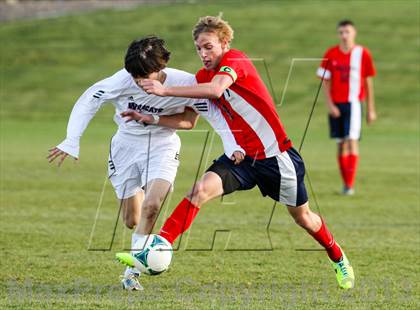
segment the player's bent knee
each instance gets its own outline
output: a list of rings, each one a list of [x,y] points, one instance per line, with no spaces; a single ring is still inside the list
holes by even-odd
[[[204,182],[197,182],[194,186],[192,192],[191,190],[190,198],[190,202],[191,200],[194,204],[199,205],[206,201],[207,201],[209,196],[203,183]]]
[[[128,229],[133,229],[137,224],[138,226],[138,221],[137,221],[132,217],[125,217],[123,221],[125,225]]]

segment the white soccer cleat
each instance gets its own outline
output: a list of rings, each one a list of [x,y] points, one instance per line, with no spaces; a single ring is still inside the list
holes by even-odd
[[[355,194],[355,192],[353,188],[349,188],[345,186],[344,187],[342,191],[342,195],[349,196],[351,196]]]
[[[124,290],[133,291],[139,291],[144,290],[143,286],[139,283],[139,278],[140,274],[138,273],[128,273],[130,274],[125,274],[122,278],[121,282]]]

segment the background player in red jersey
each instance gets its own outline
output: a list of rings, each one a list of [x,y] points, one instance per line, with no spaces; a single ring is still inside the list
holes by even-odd
[[[374,99],[373,82],[372,78],[375,74],[375,70],[370,52],[364,47],[355,44],[356,30],[352,21],[348,20],[338,22],[337,29],[340,40],[340,44],[328,49],[318,70],[317,75],[322,78],[327,101],[327,105],[329,112],[330,136],[338,140],[338,147],[337,158],[344,185],[343,190],[343,194],[350,195],[354,194],[354,183],[359,155],[358,142],[360,138],[361,129],[362,113],[361,102],[367,97],[367,123],[370,124],[376,120],[376,116]]]
[[[234,153],[230,159],[224,154],[210,166],[199,182],[194,185],[192,190],[178,205],[162,227],[160,235],[172,243],[189,227],[203,204],[214,198],[240,190],[246,190],[258,186],[264,196],[268,196],[286,205],[290,214],[298,225],[302,227],[325,248],[335,270],[340,288],[352,288],[354,284],[353,270],[346,256],[329,231],[320,216],[310,210],[304,182],[305,167],[302,159],[292,145],[285,132],[270,95],[253,64],[244,53],[229,46],[233,36],[233,31],[227,22],[218,17],[207,16],[200,19],[193,29],[193,37],[197,52],[204,66],[196,75],[198,84],[194,86],[178,87],[166,87],[152,80],[143,80],[140,84],[144,90],[155,95],[212,99],[212,103],[220,109],[233,137],[242,150]],[[133,117],[147,123],[153,120],[137,113]],[[166,119],[172,116],[161,116]]]

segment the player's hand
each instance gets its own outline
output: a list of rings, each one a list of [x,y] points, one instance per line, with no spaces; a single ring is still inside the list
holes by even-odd
[[[143,114],[133,110],[129,110],[122,112],[120,115],[125,118],[125,122],[129,122],[134,120],[140,122],[147,124],[151,124],[154,120],[154,118],[150,115]]]
[[[376,121],[377,118],[376,111],[368,111],[367,115],[366,116],[367,120],[367,124],[370,125],[375,121]]]
[[[143,79],[142,81],[141,79],[140,85],[144,91],[145,91],[149,94],[153,94],[159,96],[166,96],[165,88],[161,83],[160,81],[156,80],[147,79]]]
[[[233,152],[233,153],[231,157],[231,160],[234,161],[234,164],[237,165],[244,160],[245,156],[241,151],[237,151]]]
[[[49,149],[49,154],[47,157],[48,162],[51,163],[56,159],[59,158],[58,162],[58,166],[62,166],[61,165],[65,159],[69,156],[72,157],[69,154],[61,150],[56,147],[52,147],[54,148]],[[74,160],[79,160],[76,158],[74,158]]]
[[[329,113],[333,118],[337,118],[340,117],[341,114],[339,109],[334,105],[330,105],[329,108]]]

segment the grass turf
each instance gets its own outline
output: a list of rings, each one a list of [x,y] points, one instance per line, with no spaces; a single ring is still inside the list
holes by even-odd
[[[106,11],[41,20],[9,22],[0,25],[1,55],[1,145],[0,306],[10,308],[126,308],[161,309],[326,308],[330,309],[415,308],[420,307],[418,274],[419,242],[419,146],[418,69],[419,3],[415,1],[329,2],[231,2],[167,5],[146,5],[130,11]],[[294,224],[282,206],[275,207],[269,230],[273,251],[230,251],[234,249],[265,249],[270,247],[266,229],[273,207],[272,201],[260,197],[258,190],[234,194],[205,206],[176,253],[170,270],[159,277],[143,277],[145,293],[129,294],[120,290],[118,276],[122,269],[114,260],[114,253],[129,246],[130,232],[118,224],[112,251],[87,251],[105,177],[109,138],[116,129],[112,121],[112,106],[107,106],[98,113],[82,138],[80,163],[66,162],[62,168],[50,167],[44,157],[48,148],[64,139],[67,118],[75,100],[89,85],[119,69],[127,44],[134,38],[153,33],[164,37],[173,53],[170,65],[194,72],[200,65],[190,38],[190,30],[199,15],[223,13],[235,29],[234,47],[245,50],[249,56],[266,59],[276,98],[280,98],[292,58],[321,57],[325,49],[336,42],[334,27],[337,20],[346,17],[354,19],[359,29],[359,42],[368,46],[374,57],[378,73],[375,82],[379,119],[373,127],[364,129],[356,197],[339,197],[340,182],[336,167],[334,142],[327,139],[327,128],[323,96],[319,101],[302,151],[321,212],[354,266],[357,278],[356,288],[349,292],[339,290],[325,255],[311,238]],[[319,61],[297,61],[282,103],[278,110],[295,145],[299,144],[318,84],[314,74]],[[205,147],[203,165],[197,168],[208,126],[201,120],[197,131],[180,133],[183,144],[180,167],[174,192],[162,211],[158,226],[192,184],[198,168],[201,172],[221,151],[219,141]],[[107,182],[90,246],[96,249],[109,247],[118,208],[111,186]],[[210,248],[213,234],[216,229],[231,231],[217,234],[213,251],[192,251],[198,248]],[[266,80],[268,74],[260,60],[255,64]]]

